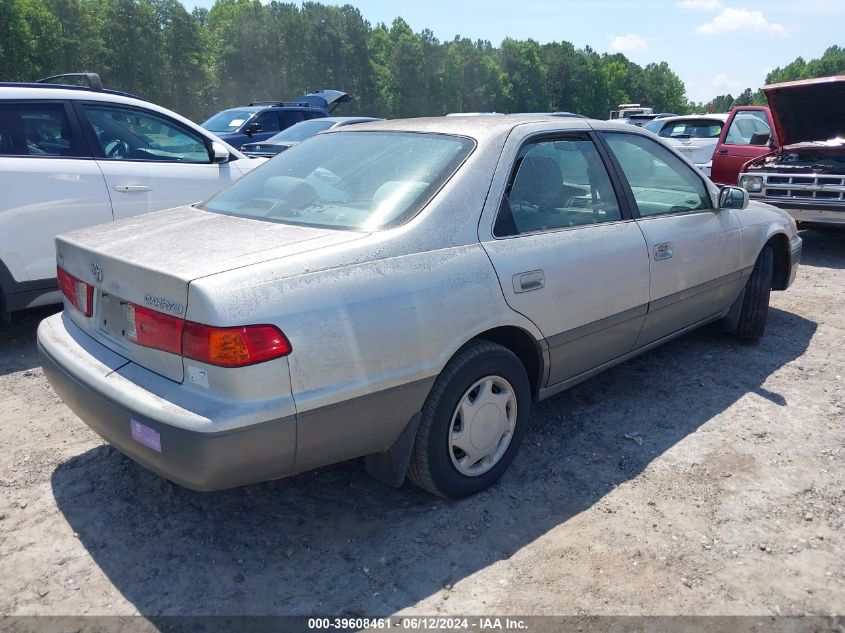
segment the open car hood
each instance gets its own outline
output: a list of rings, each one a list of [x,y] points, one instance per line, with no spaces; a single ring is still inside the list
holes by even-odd
[[[792,145],[797,143],[828,140],[838,137],[845,137],[845,75],[767,85],[762,89],[766,95],[778,137],[782,145]]]
[[[341,91],[328,89],[322,89],[296,98],[294,101],[298,103],[306,103],[326,110],[332,113],[336,107],[342,103],[350,102],[354,99],[347,93]]]

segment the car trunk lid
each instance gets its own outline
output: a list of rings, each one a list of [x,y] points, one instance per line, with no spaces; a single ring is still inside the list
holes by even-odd
[[[767,98],[778,137],[782,145],[791,145],[803,142],[824,141],[845,136],[845,118],[841,115],[845,108],[845,75],[767,85],[762,88]]]
[[[192,207],[181,207],[61,235],[56,240],[58,265],[78,279],[94,287],[93,315],[89,318],[72,308],[67,309],[72,319],[91,336],[107,347],[142,366],[175,381],[183,381],[182,355],[133,343],[134,305],[176,318],[184,318],[187,310],[188,286],[192,280],[240,267],[339,244],[360,238],[365,233],[286,225],[208,212]]]

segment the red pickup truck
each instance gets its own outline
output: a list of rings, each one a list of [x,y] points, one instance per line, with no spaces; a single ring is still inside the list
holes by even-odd
[[[802,227],[834,226],[845,227],[845,75],[771,85],[763,87],[771,110],[767,113],[774,145],[772,149],[748,160],[728,184],[737,184],[747,190],[751,198],[782,208]],[[758,151],[756,144],[763,141],[765,133],[755,133],[751,138],[752,151]],[[714,155],[713,170],[715,175],[717,158],[730,157],[733,148],[726,143],[727,153]],[[736,169],[730,164],[723,172],[722,178],[732,177],[728,170]],[[734,121],[738,121],[742,112],[736,112]],[[727,141],[731,140],[730,128],[726,136]]]
[[[723,128],[712,158],[711,178],[716,184],[737,186],[738,176],[744,164],[753,159],[769,153],[780,144],[770,109],[765,106],[736,106],[731,111]]]

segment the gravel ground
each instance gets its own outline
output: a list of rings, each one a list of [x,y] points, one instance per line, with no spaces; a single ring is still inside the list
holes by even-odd
[[[524,614],[843,614],[845,608],[845,331],[845,234],[805,233],[804,262],[790,291],[773,294],[767,334],[759,345],[741,344],[705,328],[606,373],[536,408],[521,451],[500,484],[473,498],[456,503],[435,499],[407,484],[395,491],[368,479],[359,460],[276,482],[216,493],[197,493],[171,485],[110,449],[57,399],[42,374],[35,351],[36,321],[50,312],[28,313],[13,326],[0,328],[0,399],[3,419],[0,458],[0,615],[146,614]]]

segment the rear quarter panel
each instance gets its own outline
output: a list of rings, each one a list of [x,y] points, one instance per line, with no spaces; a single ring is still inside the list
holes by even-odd
[[[531,322],[507,307],[488,257],[478,243],[398,256],[274,279],[272,262],[195,281],[190,286],[188,319],[223,325],[241,323],[272,323],[280,326],[294,348],[289,358],[290,380],[300,424],[304,414],[422,381],[433,381],[459,347],[478,334],[501,325],[514,325],[530,332],[538,342],[542,337]],[[367,424],[366,433],[345,437],[347,445],[333,460],[385,450],[401,432],[411,415],[394,416],[379,410],[378,400],[373,400],[371,416],[378,424]],[[411,414],[422,407],[428,388],[409,404]],[[308,429],[301,429],[300,438],[308,435]]]

